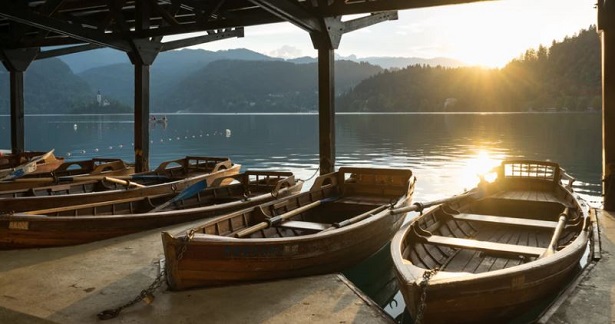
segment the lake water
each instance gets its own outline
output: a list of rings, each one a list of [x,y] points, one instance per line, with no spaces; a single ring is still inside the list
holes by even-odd
[[[478,182],[478,176],[507,158],[524,158],[557,162],[577,179],[573,189],[594,206],[601,206],[601,115],[597,113],[528,113],[524,114],[340,114],[336,116],[336,166],[369,166],[410,168],[418,178],[414,201],[429,201],[450,196],[471,188]],[[242,164],[242,169],[279,169],[293,171],[299,178],[309,180],[304,188],[309,188],[313,176],[318,172],[318,116],[314,114],[232,114],[176,115],[170,114],[166,125],[155,123],[150,124],[150,163],[152,168],[164,161],[175,159],[188,155],[228,156],[236,163]],[[52,115],[48,116],[25,116],[25,145],[27,150],[46,151],[55,147],[55,154],[71,160],[88,159],[94,157],[117,157],[134,162],[133,143],[133,115]],[[349,269],[347,276],[384,308],[391,316],[399,318],[404,308],[403,300],[397,291],[387,250],[374,257],[357,269]],[[10,148],[10,122],[8,116],[0,116],[0,148]]]

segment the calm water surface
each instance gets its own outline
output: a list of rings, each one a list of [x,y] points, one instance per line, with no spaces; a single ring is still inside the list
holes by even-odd
[[[506,158],[523,158],[556,161],[577,179],[573,189],[594,206],[601,206],[601,115],[597,113],[532,114],[360,114],[336,115],[336,166],[372,166],[410,168],[418,178],[414,201],[427,201],[454,195],[471,188],[479,181],[477,175],[486,171]],[[236,163],[242,164],[242,169],[280,169],[292,171],[301,179],[311,179],[319,171],[317,115],[244,114],[214,114],[210,115],[168,115],[168,124],[150,124],[150,163],[152,168],[162,162],[189,155],[228,156]],[[56,154],[73,161],[95,157],[119,157],[133,162],[133,115],[94,115],[90,116],[54,115],[50,116],[26,116],[26,149],[46,151],[54,147]],[[392,316],[399,318],[404,309],[403,300],[397,290],[387,249],[358,268],[349,269],[345,274]],[[0,116],[0,148],[10,148],[10,124],[8,116]]]

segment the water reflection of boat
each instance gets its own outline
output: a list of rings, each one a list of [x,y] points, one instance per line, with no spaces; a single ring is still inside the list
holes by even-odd
[[[150,118],[150,122],[153,123],[166,124],[168,121],[168,119],[166,115],[161,117],[151,116]]]
[[[389,243],[369,258],[354,266],[343,271],[343,274],[366,295],[383,309],[390,305],[398,291],[395,274],[390,253],[390,244]]]
[[[300,191],[303,181],[295,181],[293,174],[289,172],[261,171],[253,171],[240,174],[217,178],[210,186],[195,186],[196,190],[188,189],[188,195],[176,192],[152,196],[139,196],[123,200],[76,206],[62,207],[24,213],[16,213],[9,216],[0,216],[0,249],[35,248],[72,245],[96,241],[169,225],[210,217],[245,208],[286,196]],[[225,185],[229,181],[233,182]]]
[[[589,237],[590,222],[586,205],[581,203],[571,191],[573,179],[566,175],[557,163],[529,161],[505,161],[498,169],[498,179],[493,183],[482,183],[473,191],[480,197],[466,196],[452,203],[441,205],[416,218],[397,233],[390,245],[399,283],[408,311],[422,323],[504,321],[530,310],[532,306],[561,289],[573,276],[586,249]],[[561,180],[568,180],[565,186]]]
[[[318,177],[309,191],[244,210],[222,216],[176,235],[162,232],[167,279],[170,289],[177,290],[205,286],[232,284],[320,274],[340,271],[367,258],[383,247],[402,224],[405,214],[388,212],[390,207],[409,205],[415,181],[411,171],[406,169],[349,168],[342,167],[339,171]]]

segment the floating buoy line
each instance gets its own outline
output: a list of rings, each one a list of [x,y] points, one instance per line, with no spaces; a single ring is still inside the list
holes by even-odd
[[[226,129],[222,131],[205,132],[201,131],[197,133],[187,134],[179,136],[170,136],[167,134],[163,134],[160,138],[150,139],[150,145],[170,144],[174,142],[193,140],[209,137],[222,137],[231,138],[231,129]],[[74,149],[63,154],[63,156],[68,157],[82,156],[94,153],[97,154],[103,154],[106,152],[117,151],[126,148],[134,148],[134,142],[131,143],[112,145],[107,146],[106,148],[94,147],[79,149]],[[75,123],[74,127],[75,131],[78,127]]]

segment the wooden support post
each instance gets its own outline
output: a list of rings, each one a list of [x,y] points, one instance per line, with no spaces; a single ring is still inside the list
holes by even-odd
[[[11,149],[13,153],[22,153],[25,149],[25,123],[24,92],[24,73],[32,62],[40,52],[40,48],[27,48],[29,49],[7,50],[1,50],[4,66],[10,73],[10,112],[11,134]]]
[[[603,150],[603,182],[604,210],[615,211],[615,4],[611,1],[600,0],[598,3],[598,29],[601,33],[602,49],[602,128]]]
[[[334,100],[335,96],[334,87],[334,50],[329,48],[318,48],[318,71],[319,89],[318,93],[319,97],[319,142],[320,164],[320,173],[325,174],[335,171],[335,107]]]
[[[25,149],[25,127],[24,91],[24,80],[22,71],[10,71],[10,113],[11,135],[11,149],[13,154],[17,154],[23,152]]]
[[[135,162],[135,168],[136,172],[143,172],[149,170],[149,117],[150,73],[150,66],[136,62],[134,66],[135,75],[134,80],[135,84],[134,128],[134,140]]]
[[[134,67],[134,83],[135,87],[134,100],[134,136],[135,170],[137,172],[149,171],[149,147],[150,141],[149,137],[150,91],[150,68],[161,49],[160,43],[160,39],[153,40],[146,38],[142,39],[130,39],[130,46],[133,50],[127,53]],[[146,1],[136,1],[135,8],[138,14],[134,17],[135,21],[135,31],[141,31],[148,30],[150,26],[150,14],[151,10],[150,3]],[[118,10],[115,14],[117,20],[124,24],[123,17]]]

